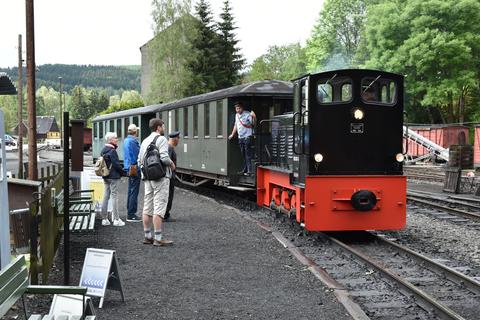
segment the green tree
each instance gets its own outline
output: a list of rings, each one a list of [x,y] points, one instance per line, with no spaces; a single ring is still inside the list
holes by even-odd
[[[0,109],[3,111],[4,115],[4,119],[5,131],[7,132],[11,132],[14,127],[18,124],[17,115],[17,100],[15,95],[0,95]]]
[[[71,99],[71,110],[72,114],[71,117],[75,119],[89,120],[96,112],[92,109],[88,99],[88,94],[86,89],[81,86],[76,86],[72,89],[71,94],[72,98]]]
[[[154,0],[152,1],[155,36],[149,47],[151,60],[153,66],[151,87],[147,96],[148,103],[157,103],[182,98],[185,93],[185,88],[189,88],[192,80],[192,74],[187,66],[190,61],[192,54],[192,43],[197,34],[195,26],[195,19],[189,14],[191,5],[189,0]]]
[[[129,91],[124,91],[121,98],[114,96],[110,97],[110,104],[107,109],[102,112],[102,114],[107,114],[120,111],[145,106],[141,96],[138,91],[131,90]]]
[[[196,15],[199,20],[194,22],[198,31],[198,32],[192,43],[193,51],[191,56],[193,56],[188,66],[194,79],[191,83],[190,87],[187,91],[189,96],[190,95],[200,94],[217,89],[217,77],[220,62],[218,55],[218,50],[215,50],[215,46],[219,40],[214,28],[212,15],[209,3],[205,0],[200,0],[195,7]]]
[[[305,52],[304,48],[302,48],[298,42],[294,44],[279,46],[273,46],[269,47],[267,53],[255,59],[247,76],[248,81],[273,79],[282,80],[291,80],[301,75],[306,73]]]
[[[474,101],[478,101],[480,73],[480,24],[473,21],[480,21],[480,3],[476,0],[418,0],[396,1],[392,0],[383,2],[369,8],[364,41],[362,45],[366,59],[365,67],[382,69],[397,72],[406,75],[407,101],[408,110],[418,117],[420,109],[432,110],[437,109],[441,110],[444,121],[453,122],[464,122],[466,114],[472,113]],[[430,111],[430,121],[436,120]]]
[[[236,28],[234,25],[234,18],[231,12],[232,9],[228,0],[225,0],[222,12],[220,15],[221,20],[218,24],[218,31],[220,35],[220,38],[216,46],[217,53],[220,61],[218,77],[217,78],[217,89],[225,88],[239,83],[241,79],[240,71],[245,66],[245,61],[238,47],[238,41],[234,32]]]
[[[367,0],[326,0],[323,8],[306,46],[307,67],[311,72],[316,71],[353,66],[357,64],[355,58],[360,41],[365,21],[367,4]]]

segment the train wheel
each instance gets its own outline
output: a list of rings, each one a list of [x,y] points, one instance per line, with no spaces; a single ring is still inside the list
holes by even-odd
[[[274,188],[272,192],[272,202],[273,200],[275,204],[278,208],[281,204],[281,189],[277,187],[278,188]]]
[[[281,203],[282,203],[284,208],[289,211],[291,208],[291,203],[289,193],[289,191],[285,190],[282,192],[281,199]]]

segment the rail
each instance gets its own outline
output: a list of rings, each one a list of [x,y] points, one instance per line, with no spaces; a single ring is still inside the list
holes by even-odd
[[[370,256],[350,246],[343,241],[332,236],[326,235],[328,239],[341,248],[359,259],[369,266],[374,268],[392,281],[404,292],[414,297],[418,305],[428,311],[433,313],[440,318],[445,319],[455,319],[459,320],[465,318],[424,291],[418,288],[413,284],[392,271],[389,267],[385,265],[385,261],[378,262]],[[419,254],[415,254],[414,260],[422,260],[424,264],[420,263],[422,265],[427,265],[433,269],[437,270],[441,267],[442,273],[449,273],[451,279],[456,279],[448,281],[457,281],[466,277],[456,272],[453,276],[450,268],[444,266],[440,267],[439,264],[428,258]],[[480,290],[479,283],[472,279],[469,279],[469,290],[472,290],[473,287],[475,291]],[[412,251],[410,250],[404,251],[402,246],[395,246],[396,249],[405,252],[411,257]],[[371,235],[380,239],[379,237],[369,233]],[[431,266],[435,263],[435,267]],[[459,282],[462,284],[465,282]]]

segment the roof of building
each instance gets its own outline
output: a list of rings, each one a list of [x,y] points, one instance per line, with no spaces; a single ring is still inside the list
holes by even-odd
[[[102,121],[114,118],[151,113],[168,110],[180,107],[189,106],[231,97],[254,96],[283,96],[287,97],[293,95],[293,86],[291,82],[276,80],[263,80],[231,87],[195,96],[189,97],[166,103],[147,106],[133,109],[125,110],[109,114],[96,117],[93,121]]]
[[[6,73],[0,72],[0,95],[13,95],[17,94],[17,91],[10,78]]]
[[[37,116],[36,118],[37,134],[46,134],[49,132],[59,132],[60,130],[55,119],[55,117],[51,116]],[[22,121],[23,125],[26,130],[27,125],[26,121]],[[17,125],[14,129],[15,130],[13,131],[18,133],[17,128]]]

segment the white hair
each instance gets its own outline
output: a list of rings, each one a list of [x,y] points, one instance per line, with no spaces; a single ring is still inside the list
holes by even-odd
[[[109,143],[114,139],[117,138],[117,134],[114,132],[107,132],[105,135],[105,140],[108,144]]]

